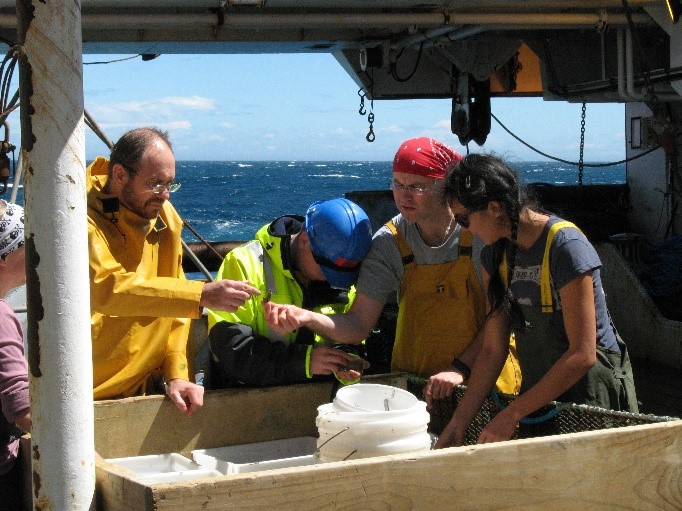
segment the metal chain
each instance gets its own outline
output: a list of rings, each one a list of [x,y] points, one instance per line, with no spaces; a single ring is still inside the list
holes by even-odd
[[[581,128],[580,149],[578,169],[579,170],[578,177],[578,185],[582,187],[583,181],[584,157],[585,128],[586,103],[582,103]]]
[[[369,130],[366,136],[366,141],[372,143],[375,139],[375,135],[373,129],[374,116],[373,109],[373,98],[370,102],[370,111],[368,115]]]
[[[368,116],[369,130],[366,136],[366,140],[371,143],[376,139],[373,129],[374,118],[373,107],[373,98],[370,102],[370,110]],[[358,93],[360,100],[359,115],[366,115],[365,104],[365,100],[366,94],[363,88],[358,89]]]

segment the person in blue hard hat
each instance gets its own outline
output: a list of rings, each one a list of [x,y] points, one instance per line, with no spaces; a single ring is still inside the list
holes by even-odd
[[[206,387],[215,389],[243,386],[264,386],[306,382],[318,377],[335,374],[342,381],[360,378],[365,363],[356,354],[337,347],[305,327],[286,334],[279,334],[268,327],[263,314],[263,302],[293,305],[325,314],[345,313],[352,302],[360,264],[370,247],[372,231],[368,215],[357,205],[344,197],[312,203],[305,215],[284,215],[264,226],[257,232],[254,240],[232,250],[225,258],[216,276],[217,281],[224,279],[247,281],[261,291],[234,312],[208,309],[209,345],[209,365],[205,380]]]

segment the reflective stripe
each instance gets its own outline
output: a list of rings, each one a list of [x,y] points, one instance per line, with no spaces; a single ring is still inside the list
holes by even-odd
[[[313,346],[309,345],[306,351],[305,365],[306,377],[310,380],[313,376],[310,366],[311,361],[311,357]]]
[[[278,288],[274,274],[273,267],[269,256],[264,253],[262,244],[259,241],[255,240],[246,245],[246,248],[254,254],[262,264],[265,283],[265,289],[272,292],[273,295],[278,294]],[[268,338],[272,340],[285,341],[284,335],[269,328],[268,329]]]

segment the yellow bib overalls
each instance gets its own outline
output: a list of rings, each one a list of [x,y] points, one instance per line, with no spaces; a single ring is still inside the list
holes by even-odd
[[[392,233],[400,251],[404,267],[404,274],[399,292],[399,312],[397,322],[396,336],[391,363],[392,371],[413,373],[426,378],[448,368],[455,357],[459,356],[470,344],[485,321],[485,299],[471,259],[472,249],[472,234],[467,231],[461,231],[458,260],[446,263],[429,265],[416,265],[411,249],[402,235],[390,220],[386,225]],[[497,383],[498,391],[507,394],[517,394],[520,387],[521,375],[515,352],[515,344],[510,342],[510,353]]]

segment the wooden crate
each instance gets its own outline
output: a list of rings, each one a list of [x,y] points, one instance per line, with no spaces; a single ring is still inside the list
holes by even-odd
[[[97,504],[101,511],[174,510],[342,510],[537,509],[600,509],[682,510],[682,420],[652,424],[432,451],[417,455],[397,455],[216,477],[170,484],[142,484],[131,478],[129,472],[103,460],[97,461]],[[169,401],[157,396],[95,403],[95,448],[105,458],[174,452],[188,454],[190,450],[315,435],[316,407],[330,400],[331,384],[322,383],[262,389],[234,390],[207,393],[204,408],[191,418],[182,417]],[[405,381],[399,376],[375,381],[405,388]]]

